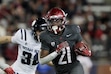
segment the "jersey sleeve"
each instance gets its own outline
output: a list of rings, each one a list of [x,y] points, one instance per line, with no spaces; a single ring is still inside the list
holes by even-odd
[[[71,28],[73,28],[73,31],[76,35],[76,42],[78,42],[82,41],[83,38],[82,38],[81,34],[81,30],[79,26],[75,25]]]
[[[50,49],[46,40],[48,40],[44,38],[47,38],[43,32],[42,34],[40,34],[41,47],[42,50],[49,50]]]
[[[20,44],[19,43],[21,42],[21,38],[22,36],[21,35],[22,29],[19,29],[12,37],[11,42],[14,43]]]

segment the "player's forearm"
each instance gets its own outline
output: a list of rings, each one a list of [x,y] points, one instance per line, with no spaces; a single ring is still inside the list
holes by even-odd
[[[53,61],[51,61],[47,63],[47,65],[52,66],[53,66],[55,65],[51,62]]]
[[[40,52],[38,57],[39,59],[39,63],[42,64],[46,64],[51,61],[55,58],[57,57],[58,53],[55,51],[51,53],[45,57],[41,58],[40,57]]]
[[[9,67],[9,65],[5,63],[5,62],[4,58],[0,57],[0,67],[3,71],[4,70]]]
[[[11,42],[11,37],[13,36],[2,36],[4,37],[0,37],[0,44]]]
[[[7,64],[5,62],[3,58],[1,56],[0,59],[0,69],[4,70],[3,71],[3,74],[14,74],[14,70]],[[0,74],[1,74],[1,73],[0,72]]]

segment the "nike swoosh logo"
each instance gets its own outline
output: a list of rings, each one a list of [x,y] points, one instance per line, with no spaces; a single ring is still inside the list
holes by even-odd
[[[69,37],[73,34],[67,34],[66,37]]]

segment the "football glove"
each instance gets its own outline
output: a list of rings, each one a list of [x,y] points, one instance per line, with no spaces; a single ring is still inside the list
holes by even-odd
[[[87,56],[91,56],[91,52],[88,47],[84,42],[79,42],[75,45],[74,49],[77,55]]]
[[[67,41],[60,43],[56,49],[56,52],[59,53],[60,53],[60,51],[64,48],[68,46],[68,45]]]
[[[6,73],[7,74],[14,74],[14,72],[12,68],[10,67],[9,67],[4,70]]]

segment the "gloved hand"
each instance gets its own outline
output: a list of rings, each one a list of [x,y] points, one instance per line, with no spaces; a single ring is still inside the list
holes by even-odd
[[[14,72],[12,68],[7,64],[5,62],[4,58],[0,56],[0,69],[4,71],[5,73],[6,74],[14,74]]]
[[[91,52],[88,47],[84,42],[79,42],[75,45],[74,50],[76,53],[76,54],[84,56],[91,56]]]
[[[14,74],[14,72],[12,68],[10,67],[7,68],[3,70],[8,74]]]
[[[60,53],[60,52],[63,48],[68,47],[68,42],[66,41],[61,43],[60,43],[56,49],[56,52],[59,53]]]

